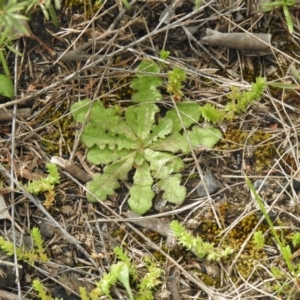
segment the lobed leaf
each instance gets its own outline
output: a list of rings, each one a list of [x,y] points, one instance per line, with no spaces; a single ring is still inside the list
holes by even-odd
[[[149,145],[149,148],[153,150],[160,151],[165,151],[169,152],[174,153],[181,151],[184,153],[188,153],[190,152],[190,148],[187,140],[185,136],[177,132],[175,132],[170,135],[165,137],[164,139],[160,139],[154,142],[153,144]]]
[[[218,129],[211,127],[200,128],[195,126],[194,126],[192,130],[187,133],[193,147],[196,147],[203,146],[207,148],[213,148],[217,142],[221,139],[222,135],[222,134]]]
[[[87,198],[89,202],[98,202],[97,198],[98,199],[102,201],[105,201],[107,197],[114,194],[114,190],[120,187],[120,185],[118,181],[115,177],[110,174],[95,174],[93,180],[87,183],[87,187],[88,191],[95,195],[96,196],[94,196],[89,193],[87,193]]]
[[[159,90],[156,88],[162,84],[162,80],[158,75],[153,75],[139,74],[133,81],[130,86],[133,89],[137,91],[132,97],[133,102],[152,102],[159,101],[163,98]],[[160,67],[156,63],[149,61],[143,61],[137,68],[136,70],[156,74],[160,72]]]
[[[185,199],[186,195],[186,189],[184,186],[180,185],[181,181],[181,174],[172,174],[166,178],[159,181],[158,185],[161,190],[164,190],[163,199],[164,200],[178,205],[182,204]]]
[[[182,160],[178,157],[174,156],[173,154],[164,152],[154,151],[150,149],[146,149],[145,152],[145,156],[146,160],[150,163],[150,168],[153,177],[161,179],[167,178],[171,173],[175,173],[180,172],[184,168],[184,164]]]
[[[179,132],[183,127],[187,129],[193,124],[198,122],[198,121],[200,117],[199,105],[196,103],[188,100],[177,104],[176,103],[177,109],[173,108],[166,113],[165,119],[169,119],[172,120],[173,124],[173,132]]]
[[[100,150],[98,146],[94,145],[88,150],[87,155],[87,160],[95,165],[104,164],[106,165],[119,159],[123,157],[132,152],[132,150],[124,149],[118,151],[115,149],[112,150],[108,148],[101,149]]]
[[[135,212],[141,215],[147,212],[152,206],[152,200],[155,195],[154,191],[152,189],[153,180],[150,171],[149,165],[146,161],[142,165],[137,168],[134,177],[134,184],[129,190],[130,194],[130,198],[128,202],[131,209]]]
[[[82,140],[88,147],[92,147],[96,143],[102,150],[107,143],[112,149],[118,144],[119,137],[116,139],[116,137],[122,136],[123,141],[127,141],[131,145],[122,145],[122,141],[119,150],[123,148],[132,148],[132,141],[136,139],[136,137],[134,133],[128,125],[118,113],[115,108],[104,108],[102,102],[96,101],[92,102],[88,99],[87,99],[77,102],[71,106],[71,112],[74,118],[77,122],[84,123],[87,119],[88,121],[82,135]],[[98,140],[103,138],[103,144]],[[114,140],[117,140],[115,143]]]
[[[143,61],[137,66],[136,71],[143,72],[151,73],[155,73],[159,74],[160,72],[160,66],[156,63],[152,61]],[[142,77],[146,75],[144,75],[139,75],[136,77]]]
[[[119,180],[127,180],[127,174],[132,168],[136,152],[132,152],[117,161],[109,165],[104,168],[103,174],[96,174],[93,179],[93,180],[87,183],[87,187],[89,191],[93,193],[96,197],[102,201],[106,200],[107,196],[114,194],[114,190],[120,187]],[[92,195],[88,193],[87,197],[90,202],[97,202],[97,199]]]
[[[149,135],[145,141],[145,146],[148,146],[155,142],[159,139],[163,139],[172,132],[173,123],[171,119],[161,118],[158,124],[159,125],[154,125],[153,124],[152,129]]]
[[[155,120],[155,115],[158,111],[159,113],[159,108],[154,104],[150,104],[146,103],[148,104],[144,104],[137,106],[132,106],[126,109],[125,113],[126,121],[126,122],[137,137],[143,141],[147,139],[152,128],[153,124]]]
[[[87,118],[95,119],[98,118],[98,120],[100,115],[101,117],[104,112],[105,114],[105,109],[103,106],[102,102],[96,101],[93,102],[89,99],[85,99],[75,103],[71,106],[70,110],[76,122],[83,123],[85,122]]]
[[[81,141],[89,148],[96,145],[101,149],[107,147],[112,150],[115,149],[119,150],[126,149],[138,149],[138,144],[136,139],[132,138],[133,133],[129,126],[123,121],[118,121],[118,123],[110,124],[114,130],[106,130],[101,127],[94,124],[90,123],[86,125],[81,137]]]

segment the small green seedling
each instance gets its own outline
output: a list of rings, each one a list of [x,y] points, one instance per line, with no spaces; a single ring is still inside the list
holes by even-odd
[[[251,84],[251,89],[247,91],[242,92],[236,88],[232,88],[231,94],[226,96],[231,100],[226,105],[224,109],[220,109],[210,103],[206,103],[204,106],[200,107],[200,111],[202,116],[205,120],[214,124],[220,124],[225,120],[232,121],[236,116],[236,115],[246,111],[249,105],[250,105],[261,97],[266,85],[266,80],[261,77],[257,77],[256,82]]]
[[[181,225],[178,221],[175,220],[170,223],[170,227],[173,232],[175,237],[179,240],[179,243],[191,251],[200,258],[204,258],[205,257],[209,260],[215,261],[219,261],[223,258],[226,258],[234,252],[234,251],[231,247],[227,247],[223,249],[219,247],[215,248],[212,243],[205,242],[199,237],[195,237]]]
[[[38,6],[40,7],[44,15],[47,20],[49,19],[49,14],[54,24],[58,27],[58,23],[55,10],[52,4],[52,0],[47,0],[43,1],[35,0],[22,1],[16,0],[9,0],[5,1],[1,0],[0,3],[0,27],[1,31],[0,36],[0,64],[2,64],[4,71],[4,73],[8,78],[10,73],[6,59],[6,49],[22,57],[22,53],[16,50],[12,45],[14,40],[22,36],[30,36],[30,30],[27,21],[29,20],[28,15]],[[60,9],[60,0],[54,0],[54,4],[56,9]],[[4,94],[0,90],[0,94]]]
[[[35,194],[39,194],[43,192],[48,192],[54,189],[54,185],[59,183],[60,181],[60,176],[56,165],[54,164],[49,163],[45,165],[47,169],[49,174],[48,176],[39,180],[34,180],[29,182],[26,188],[28,192]]]
[[[34,180],[29,182],[26,188],[28,192],[35,194],[45,193],[45,198],[44,205],[46,209],[50,209],[53,204],[55,200],[55,193],[54,186],[60,182],[60,176],[56,165],[54,164],[49,163],[45,165],[47,169],[49,174],[48,176],[39,180]]]
[[[170,53],[170,51],[162,50],[160,52],[160,58],[164,60],[165,60],[169,57]]]
[[[260,209],[264,216],[270,228],[271,232],[274,237],[276,241],[276,243],[283,257],[289,271],[292,276],[295,276],[295,271],[294,267],[292,263],[292,255],[291,251],[290,246],[285,244],[285,242],[281,240],[275,229],[273,224],[262,201],[260,197],[250,181],[246,176],[246,182],[252,193],[253,193],[254,197],[258,204]]]
[[[35,262],[40,260],[44,262],[48,261],[48,256],[47,256],[45,248],[43,246],[44,240],[43,240],[39,229],[35,227],[31,230],[31,235],[33,242],[33,246],[34,246],[32,250],[24,250],[26,249],[16,247],[17,260],[24,261],[30,264],[30,265],[34,265]],[[14,255],[14,246],[13,242],[5,241],[3,237],[0,237],[0,247],[2,251],[3,251],[9,255]]]
[[[140,279],[136,268],[131,261],[126,252],[125,252],[119,247],[114,248],[114,252],[117,256],[120,261],[112,265],[109,272],[103,275],[100,281],[96,283],[96,288],[89,293],[87,293],[86,289],[81,287],[80,290],[80,295],[82,300],[94,300],[99,299],[100,296],[105,295],[108,299],[112,299],[110,291],[111,287],[118,281],[124,286],[128,294],[130,300],[150,300],[154,299],[153,290],[157,285],[161,283],[160,277],[163,273],[163,270],[157,267],[151,259],[147,258],[144,259],[144,262],[147,269],[147,273]],[[137,284],[137,296],[134,297],[130,286],[130,280],[133,279]]]
[[[261,4],[262,10],[265,12],[270,11],[275,8],[276,9],[282,7],[287,24],[289,32],[292,34],[293,32],[293,24],[291,16],[289,11],[289,7],[293,6],[295,4],[295,0],[275,0],[275,1]]]
[[[186,73],[181,69],[176,67],[174,69],[168,72],[168,82],[167,91],[171,93],[173,96],[175,101],[177,102],[181,101],[183,94],[182,88],[183,88],[182,82],[185,81],[186,77]]]
[[[28,28],[23,24],[29,19],[19,12],[24,11],[28,2],[20,2],[17,0],[9,0],[7,1],[0,1],[0,27],[1,31],[0,36],[0,63],[3,67],[5,74],[8,78],[10,73],[6,59],[6,48],[15,53],[19,55],[23,55],[20,52],[16,51],[12,45],[13,40],[16,36],[16,32],[22,35],[29,35]]]
[[[35,279],[34,281],[33,279],[32,286],[35,291],[36,291],[39,298],[39,299],[44,300],[58,300],[58,298],[54,298],[54,299],[49,295],[48,294],[44,286],[40,280],[39,279]]]
[[[55,9],[58,10],[62,7],[61,6],[60,0],[56,0],[52,1],[54,2],[55,10],[54,8],[51,0],[46,0],[42,1],[36,0],[31,0],[27,1],[28,5],[27,6],[26,13],[30,13],[34,8],[39,7],[42,11],[46,20],[49,20],[51,18],[52,21],[55,26],[58,26],[58,23],[56,14]],[[12,0],[8,0],[10,1]]]

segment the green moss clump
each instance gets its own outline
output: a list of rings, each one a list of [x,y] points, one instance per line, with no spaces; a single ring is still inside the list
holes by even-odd
[[[246,216],[228,232],[223,230],[231,225],[233,221],[230,216],[235,209],[237,208],[227,202],[224,202],[219,204],[216,209],[220,221],[224,228],[219,228],[217,224],[209,219],[202,221],[199,227],[195,230],[205,242],[209,242],[218,245],[222,240],[222,247],[228,246],[234,248],[238,252],[241,248],[242,245],[259,221],[259,216],[252,214]],[[265,257],[267,260],[267,255],[263,249],[258,249],[252,239],[246,245],[242,254],[239,258],[236,265],[237,270],[244,278],[248,278],[256,267],[255,262],[259,260],[261,264]],[[268,226],[264,223],[261,223],[257,230],[261,230],[264,234],[268,229]],[[237,275],[237,278],[231,277],[232,280],[236,281],[240,278]],[[224,237],[223,231],[226,232]],[[254,276],[258,276],[257,272]],[[236,216],[238,218],[238,211]]]
[[[215,148],[223,151],[244,150],[246,146],[250,146],[254,153],[245,153],[245,157],[250,156],[255,159],[255,166],[254,168],[256,172],[259,172],[265,168],[269,167],[276,153],[276,149],[274,144],[271,140],[272,136],[270,133],[265,132],[261,130],[256,131],[250,135],[249,132],[239,129],[231,129],[226,132],[223,139],[222,139]]]
[[[108,104],[111,100],[130,100],[133,93],[133,91],[130,87],[131,81],[132,83],[132,78],[128,77],[116,77],[114,78],[104,79],[102,86],[101,85],[100,95],[102,95],[101,100],[102,100],[104,104]],[[118,62],[118,58],[115,62],[117,64]]]
[[[41,135],[41,139],[40,144],[45,147],[46,152],[51,155],[68,155],[73,146],[75,135],[75,123],[70,113],[66,114],[65,115],[65,111],[68,111],[68,106],[66,101],[58,108],[52,106],[45,114],[38,116],[37,121],[41,124],[40,126],[46,125],[45,129]]]
[[[221,284],[220,278],[215,278],[209,275],[202,272],[197,271],[199,272],[196,273],[204,283],[208,286],[218,288],[220,287],[220,282]]]

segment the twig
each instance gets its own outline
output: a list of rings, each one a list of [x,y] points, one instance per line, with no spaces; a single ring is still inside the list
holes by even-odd
[[[1,109],[0,112],[0,120],[3,121],[10,121],[14,117],[13,112],[13,110],[7,110]],[[29,108],[18,108],[16,112],[16,116],[21,118],[26,119],[31,116],[31,109]]]
[[[252,56],[260,56],[265,55],[273,53],[270,48],[271,43],[271,34],[259,33],[255,33],[250,34],[245,32],[235,33],[222,33],[211,29],[207,29],[206,32],[207,36],[201,39],[201,43],[208,44],[208,45],[225,47],[234,49],[243,50],[245,55]]]

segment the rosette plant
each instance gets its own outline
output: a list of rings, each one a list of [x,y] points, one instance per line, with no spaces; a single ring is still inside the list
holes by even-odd
[[[209,148],[214,146],[221,137],[221,132],[213,127],[206,127],[202,128],[197,124],[201,113],[198,104],[188,100],[177,103],[175,107],[169,110],[164,117],[160,115],[160,109],[157,103],[163,99],[158,87],[164,84],[159,76],[160,68],[155,62],[143,61],[137,68],[137,77],[132,81],[131,86],[136,92],[132,97],[132,105],[124,109],[122,113],[113,107],[105,108],[102,102],[85,99],[72,105],[71,111],[76,121],[86,124],[81,136],[81,141],[88,147],[87,160],[94,164],[104,166],[102,174],[95,174],[93,180],[87,183],[87,189],[92,192],[87,194],[88,201],[95,202],[99,200],[104,201],[108,195],[113,195],[115,189],[120,188],[120,182],[128,180],[128,172],[134,171],[133,179],[129,189],[130,197],[128,201],[130,208],[135,212],[142,215],[152,207],[152,200],[157,190],[163,191],[163,200],[180,205],[184,201],[186,194],[186,188],[181,184],[182,174],[184,167],[183,161],[179,154],[189,154],[192,147],[204,146]],[[174,85],[174,76],[170,75],[173,79],[172,85]],[[181,87],[180,79],[177,85]],[[180,72],[177,68],[175,72]]]

